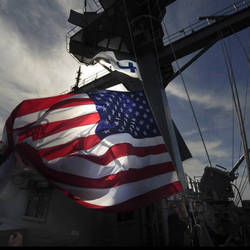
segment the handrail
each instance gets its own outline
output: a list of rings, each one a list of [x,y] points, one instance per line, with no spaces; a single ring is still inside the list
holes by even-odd
[[[84,79],[80,82],[79,87],[81,87],[87,84],[88,83],[89,83],[106,75],[109,74],[109,71],[105,69],[103,70],[102,70],[92,75],[87,78]]]
[[[81,81],[78,87],[80,87],[78,88],[82,87],[87,84],[104,76],[110,73],[109,72],[109,71],[105,69],[103,70],[102,70],[86,78]],[[66,94],[70,92],[67,90],[60,93],[62,96],[62,94]],[[73,87],[75,87],[75,84],[73,85],[71,85],[71,89],[72,91]]]
[[[164,45],[167,45],[183,37],[201,29],[205,27],[210,25],[216,21],[211,21],[207,19],[208,20],[200,20],[172,34],[163,38],[163,41]],[[241,10],[245,8],[250,6],[250,0],[246,0],[242,1],[239,1],[211,15],[211,16],[220,15],[229,15]]]

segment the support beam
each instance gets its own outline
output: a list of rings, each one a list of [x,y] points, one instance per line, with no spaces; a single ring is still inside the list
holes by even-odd
[[[209,44],[215,43],[221,39],[229,36],[246,28],[250,26],[250,7],[248,7],[234,14],[226,16],[225,18],[218,21],[200,30],[195,31],[191,34],[184,37],[164,47],[164,50],[160,54],[160,58],[167,58],[168,61],[172,62],[178,59],[188,55],[198,50],[203,48]],[[218,34],[219,32],[223,34],[223,37],[219,37]],[[173,54],[173,50],[174,50],[176,57]]]

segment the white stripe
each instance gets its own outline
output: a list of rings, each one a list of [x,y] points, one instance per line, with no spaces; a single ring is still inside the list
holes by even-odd
[[[96,179],[106,176],[119,173],[119,172],[128,170],[129,169],[140,169],[147,166],[169,162],[171,162],[171,159],[169,153],[164,153],[156,155],[149,155],[144,157],[140,157],[131,155],[118,158],[106,165],[100,165],[85,159],[77,157],[63,157],[59,159],[48,161],[44,160],[44,163],[51,168],[60,172],[71,174],[83,177],[91,178]]]
[[[31,123],[35,122],[39,119],[47,123],[48,121],[46,120],[50,119],[50,122],[57,121],[61,120],[63,116],[65,117],[69,117],[64,119],[69,119],[80,115],[82,110],[86,111],[89,107],[89,111],[86,113],[91,113],[96,112],[96,109],[94,104],[89,104],[87,105],[81,105],[64,108],[62,108],[50,111],[44,118],[45,113],[50,109],[46,109],[42,110],[32,113],[15,118],[14,124],[13,127],[15,129],[23,127]],[[66,98],[57,103],[58,104],[63,101],[71,99],[82,98],[89,98],[86,94],[82,94],[80,95],[76,95],[72,97]],[[82,107],[84,106],[85,108]],[[74,115],[73,117],[71,116]]]
[[[39,140],[33,141],[31,136],[21,141],[29,144],[36,149],[40,149],[61,145],[67,143],[79,138],[83,138],[95,134],[95,129],[96,131],[97,124],[90,124],[92,125],[87,125],[68,129],[44,138]]]
[[[107,152],[111,146],[122,143],[129,143],[136,147],[146,147],[159,145],[164,143],[163,138],[160,136],[149,138],[138,139],[133,137],[127,133],[111,135],[105,138],[98,144],[92,148],[88,150],[80,151],[74,153],[77,154],[81,154],[96,155],[100,156]],[[75,139],[83,137],[86,137],[90,135],[94,135],[98,124],[91,124],[93,125],[88,125],[75,128],[68,129],[55,134],[33,142],[31,138],[28,138],[22,141],[27,142],[33,146],[39,148],[39,149],[62,145]]]
[[[37,125],[45,124],[58,121],[70,119],[80,116],[97,112],[94,104],[91,104],[87,105],[82,105],[63,108],[58,109],[47,112],[47,110],[45,110],[37,112],[27,115],[21,116],[15,119],[14,125],[14,129],[20,128],[25,126],[31,123],[35,122],[36,123],[32,126]]]
[[[162,187],[173,182],[178,181],[178,177],[175,171],[168,173],[141,180],[136,182],[120,185],[116,187],[112,188],[99,189],[72,187],[74,186],[67,185],[60,183],[54,182],[54,184],[64,189],[77,196],[82,200],[91,204],[99,206],[104,206],[106,207],[116,205],[151,191]]]
[[[36,121],[46,113],[47,109],[43,110],[41,110],[37,112],[36,112],[26,115],[15,118],[14,125],[13,124],[13,129],[16,129],[21,128],[27,125]]]
[[[94,104],[90,104],[86,105],[74,106],[71,107],[63,108],[50,111],[41,119],[35,124],[38,125],[55,122],[57,121],[61,121],[69,119],[71,119],[89,114],[95,113],[97,112],[96,107]]]

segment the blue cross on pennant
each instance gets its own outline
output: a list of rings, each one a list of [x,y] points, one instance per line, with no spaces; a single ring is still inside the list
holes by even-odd
[[[120,64],[117,60],[117,64],[120,69],[129,69],[131,73],[136,73],[136,69],[137,69],[131,61],[130,63],[129,61],[128,66],[124,66],[120,65]]]

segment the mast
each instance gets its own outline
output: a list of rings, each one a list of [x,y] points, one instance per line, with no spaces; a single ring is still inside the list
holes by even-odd
[[[163,1],[155,0],[139,0],[135,1],[123,0],[110,1],[104,0],[98,0],[103,9],[101,13],[86,12],[81,14],[71,10],[69,22],[82,28],[79,32],[70,37],[69,48],[69,52],[75,56],[82,63],[89,64],[92,58],[101,51],[110,50],[115,52],[118,58],[132,59],[138,63],[143,81],[129,79],[116,72],[112,72],[106,76],[103,83],[100,78],[97,88],[101,89],[102,85],[110,79],[116,84],[125,79],[125,86],[130,90],[134,90],[143,89],[151,107],[155,120],[162,135],[165,143],[176,166],[179,177],[185,189],[186,186],[185,179],[179,148],[176,141],[176,137],[171,120],[171,116],[165,91],[167,84],[187,68],[214,44],[218,41],[249,26],[250,20],[250,8],[247,4],[239,3],[236,10],[234,5],[230,6],[224,13],[217,16],[210,16],[211,23],[201,26],[184,28],[183,37],[178,36],[171,44],[163,45],[163,39],[164,35],[161,26],[161,22],[165,14],[162,10],[167,6],[176,0],[167,0]],[[172,62],[182,57],[190,54],[201,49],[201,51],[188,62],[183,68],[176,72],[173,71]],[[96,83],[93,83],[78,90],[96,88]],[[201,17],[200,20],[209,18],[209,17]],[[218,36],[219,32],[222,36]]]
[[[88,64],[91,58],[90,53],[96,54],[100,51],[108,50],[112,47],[118,58],[131,59],[137,62],[139,67],[142,78],[142,83],[138,79],[136,85],[137,89],[143,89],[147,98],[157,125],[176,168],[179,179],[184,189],[186,189],[186,180],[184,174],[181,157],[173,124],[164,87],[164,82],[169,74],[173,72],[171,64],[167,63],[165,59],[160,62],[158,53],[163,49],[163,42],[159,40],[156,43],[152,42],[156,37],[154,31],[163,38],[163,33],[161,23],[163,16],[162,9],[174,1],[170,0],[161,1],[143,0],[133,2],[128,0],[112,1],[99,1],[105,12],[101,14],[96,14],[96,20],[92,22],[93,14],[87,13],[82,15],[71,12],[69,20],[72,24],[77,24],[83,28],[77,36],[79,41],[75,41],[75,36],[71,37],[70,46],[70,52],[75,54],[76,50],[80,49],[79,36],[82,36],[81,51],[76,58],[81,58],[82,62]],[[125,83],[133,89],[131,80],[126,79]],[[86,27],[82,26],[84,22],[90,24]],[[108,34],[105,30],[110,30],[112,34]],[[100,31],[100,23],[107,25],[103,25]],[[105,39],[108,43],[103,47]],[[97,28],[96,30],[91,29],[91,26]],[[88,39],[92,36],[95,40]]]

